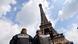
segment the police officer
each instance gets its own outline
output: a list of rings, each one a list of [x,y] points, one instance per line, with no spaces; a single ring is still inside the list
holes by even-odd
[[[34,38],[35,40],[35,44],[51,44],[50,35],[49,34],[43,35],[45,34],[42,34],[41,30],[37,30],[36,34]]]
[[[36,34],[34,38],[34,44],[40,44],[39,34],[40,36],[41,33],[39,29],[38,31],[37,29]]]
[[[14,36],[13,37],[10,41],[10,44],[32,44],[32,40],[33,40],[31,36],[27,34],[27,29],[23,28],[20,34],[17,34]]]

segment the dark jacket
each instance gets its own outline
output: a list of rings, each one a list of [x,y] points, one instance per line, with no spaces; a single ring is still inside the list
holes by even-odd
[[[38,36],[37,34],[34,38],[34,44],[51,44],[50,36],[46,35]]]
[[[10,41],[10,44],[31,44],[32,42],[32,37],[31,36],[26,34],[27,35],[18,34],[14,36],[13,37]]]
[[[40,44],[40,40],[38,35],[37,34],[34,38],[34,44]]]

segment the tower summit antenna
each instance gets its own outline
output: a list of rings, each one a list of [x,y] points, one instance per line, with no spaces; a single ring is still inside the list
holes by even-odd
[[[48,23],[48,19],[46,17],[42,7],[42,4],[39,4],[40,11],[41,15],[41,25],[43,25],[47,23]]]

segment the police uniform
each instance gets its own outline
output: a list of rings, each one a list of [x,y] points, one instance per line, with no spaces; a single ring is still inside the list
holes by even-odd
[[[41,35],[39,36],[40,38],[40,44],[51,44],[50,35]]]
[[[26,34],[18,34],[16,35],[11,39],[10,44],[32,44],[32,37],[30,35]]]

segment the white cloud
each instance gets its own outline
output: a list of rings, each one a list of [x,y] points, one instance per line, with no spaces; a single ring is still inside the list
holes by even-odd
[[[11,2],[9,3],[16,4],[16,1],[15,0],[11,0]]]
[[[67,39],[74,42],[74,44],[78,44],[78,31],[77,27],[78,25],[76,24],[71,24],[73,25],[69,28],[68,29],[67,33],[65,34]]]
[[[63,7],[62,6],[62,10],[61,11],[60,9],[61,13],[59,13],[60,18],[63,20],[73,17],[78,11],[78,0],[66,0]]]
[[[20,29],[19,31],[19,28],[17,24],[14,24],[8,21],[2,20],[0,18],[0,44],[9,44],[10,39],[11,41],[12,36],[18,33],[19,33]]]
[[[71,3],[73,1],[71,0],[65,0],[64,4]]]
[[[0,18],[4,13],[5,15],[8,10],[9,12],[11,7],[8,5],[0,5],[1,6],[0,9]]]
[[[28,5],[27,3],[24,6],[21,12],[21,11],[17,14],[17,19],[23,26],[25,23],[27,26],[28,24],[32,24],[34,21],[38,21],[40,19],[39,17],[40,17],[40,10],[39,10],[39,7],[38,7],[39,3],[42,3],[43,4],[43,9],[46,6],[46,2],[44,0],[34,0],[33,1],[31,0],[29,1]],[[44,3],[41,2],[43,1]],[[44,4],[45,3],[45,4]]]
[[[11,8],[9,4],[11,3],[14,4],[17,2],[14,0],[0,0],[0,17],[4,14],[6,14],[6,12],[10,11]]]
[[[17,17],[16,19],[22,26],[27,27],[29,28],[29,30],[31,33],[29,33],[31,36],[33,34],[35,35],[35,31],[38,29],[37,27],[39,27],[39,24],[40,24],[40,10],[38,5],[39,5],[39,3],[42,3],[43,6],[43,8],[46,14],[46,9],[48,5],[47,4],[46,0],[30,0],[28,3],[24,4],[24,6],[21,11],[17,14]],[[30,27],[30,28],[29,28]],[[35,28],[36,27],[36,28]]]

